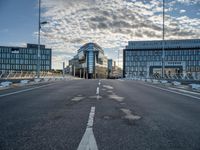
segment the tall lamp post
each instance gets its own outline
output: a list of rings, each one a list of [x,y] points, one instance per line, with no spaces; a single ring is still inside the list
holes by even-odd
[[[165,46],[165,42],[164,44],[165,40],[165,0],[163,0],[163,27],[162,42],[162,78],[164,78],[165,63],[165,48],[164,50]]]
[[[40,20],[41,15],[40,17],[41,13],[41,0],[39,0],[39,13],[38,28],[38,44],[37,59],[37,78],[40,78],[40,61],[41,57],[40,52],[41,54],[40,49],[40,31],[41,27]]]
[[[41,0],[39,0],[39,12],[38,27],[38,44],[37,59],[37,78],[40,78],[40,66],[41,54],[40,39],[40,35],[41,25],[47,24],[47,22],[46,21],[42,22],[40,21],[41,15]]]
[[[119,62],[120,50],[119,48],[118,50],[118,67],[120,67]]]

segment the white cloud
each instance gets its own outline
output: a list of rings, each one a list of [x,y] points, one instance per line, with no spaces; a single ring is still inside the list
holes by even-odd
[[[198,0],[177,0],[178,2],[184,4],[191,5],[195,4],[200,3],[200,1]]]
[[[180,13],[185,13],[187,11],[185,10],[180,10]]]
[[[52,47],[55,55],[53,59],[54,67],[61,67],[60,63],[65,59],[65,55],[73,56],[79,47],[88,42],[95,42],[105,49],[118,49],[121,47],[126,45],[127,41],[134,40],[162,39],[162,3],[156,0],[142,0],[138,1],[134,0],[62,0],[43,0],[42,6],[44,7],[43,20],[49,21],[49,24],[42,27],[42,33],[43,41],[48,47]],[[200,18],[192,19],[186,16],[176,18],[167,14],[166,17],[166,34],[168,39],[193,38],[200,36]],[[166,11],[170,11],[175,4],[175,3],[170,2]],[[188,3],[188,0],[178,0],[179,3]],[[110,58],[115,57],[112,53],[108,52]]]

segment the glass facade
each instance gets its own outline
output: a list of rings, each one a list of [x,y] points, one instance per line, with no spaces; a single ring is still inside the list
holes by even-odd
[[[130,76],[128,77],[138,76],[142,76],[147,77],[155,75],[161,75],[162,59],[162,41],[140,41],[136,42],[129,42],[129,44],[124,51],[124,76]],[[165,57],[165,75],[168,76],[173,74],[178,75],[184,75],[188,74],[195,75],[199,75],[200,69],[200,40],[168,40],[170,41],[165,41],[165,49],[164,53]]]
[[[0,70],[9,71],[36,71],[37,67],[37,45],[32,44],[28,44],[27,47],[28,48],[18,47],[10,47],[0,46]],[[51,49],[46,49],[44,45],[41,45],[41,56],[40,65],[41,71],[47,71],[51,70]]]
[[[93,45],[91,44],[89,44],[88,51],[87,55],[86,53],[88,59],[87,60],[88,71],[91,75],[94,71],[94,68],[95,64],[94,59],[95,55],[93,49]]]
[[[104,56],[104,52],[100,46],[95,43],[88,43],[84,45],[78,50],[78,53],[73,59],[69,61],[69,63],[73,71],[73,74],[84,78],[106,78],[107,76],[107,61],[108,61],[106,56]]]

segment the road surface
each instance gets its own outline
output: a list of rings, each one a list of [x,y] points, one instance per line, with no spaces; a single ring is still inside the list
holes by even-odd
[[[59,81],[52,83],[48,83],[40,85],[11,89],[0,91],[0,150],[78,150],[82,149],[117,150],[200,150],[200,95],[193,93],[185,93],[182,91],[175,92],[171,89],[149,84],[139,81],[113,80],[72,80],[70,81]]]

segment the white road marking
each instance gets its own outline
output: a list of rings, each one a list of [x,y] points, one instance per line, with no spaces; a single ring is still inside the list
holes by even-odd
[[[196,99],[199,99],[200,101],[200,97],[198,97],[187,94],[174,91],[168,89],[164,89],[159,87],[147,84],[144,84],[144,85],[152,87],[165,91],[177,94],[185,96]]]
[[[103,85],[104,88],[112,90],[113,89],[114,89],[112,86],[108,85]]]
[[[94,118],[95,112],[95,107],[91,107],[91,111],[90,112],[88,121],[87,126],[87,128],[90,127],[88,128],[93,127]]]
[[[97,95],[99,95],[99,87],[97,87],[96,92]]]
[[[125,114],[124,118],[130,120],[138,120],[142,117],[135,115],[132,114],[132,113],[129,109],[121,108],[123,109],[119,109]]]
[[[85,98],[81,96],[77,96],[79,97],[74,97],[74,98],[70,100],[72,101],[79,101]]]
[[[200,95],[200,93],[196,93],[196,92],[189,91],[182,89],[180,89],[169,87],[169,89],[175,90],[186,93],[195,94],[196,95]]]
[[[3,97],[12,95],[25,92],[30,91],[41,88],[46,87],[57,83],[51,83],[53,84],[49,84],[35,87],[31,88],[18,91],[9,93],[3,94],[0,95],[0,98]]]
[[[109,95],[109,98],[113,99],[119,102],[122,102],[124,99],[124,97],[121,97],[113,93],[114,94]]]
[[[79,145],[77,150],[98,150],[98,149],[94,135],[93,130],[93,125],[95,113],[95,107],[91,107],[91,111],[90,112],[88,121],[86,130]]]

